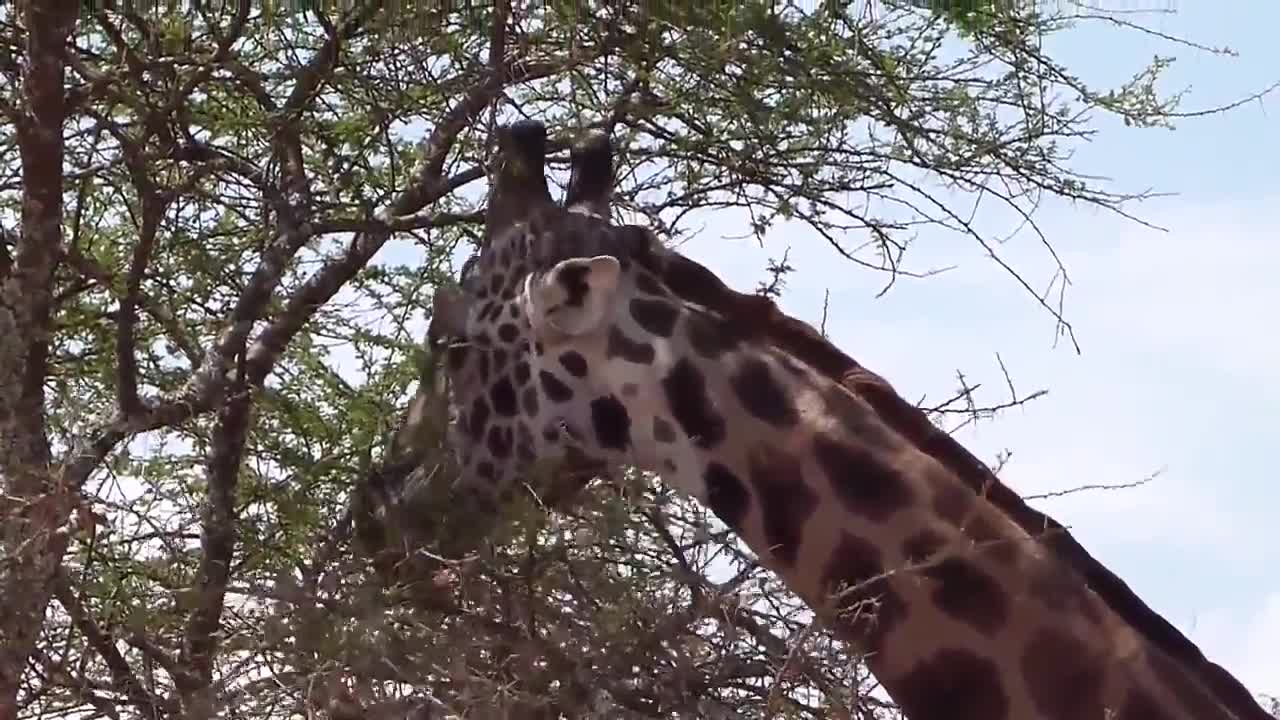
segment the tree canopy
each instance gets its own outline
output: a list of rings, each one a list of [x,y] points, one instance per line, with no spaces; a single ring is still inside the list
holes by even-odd
[[[431,294],[479,237],[494,126],[527,115],[555,130],[551,166],[566,180],[568,141],[583,128],[607,128],[621,151],[614,206],[676,240],[696,230],[697,213],[743,208],[759,236],[780,220],[800,221],[861,273],[927,273],[911,253],[911,238],[924,225],[944,226],[1002,262],[998,244],[971,222],[978,198],[1033,222],[1039,198],[1053,194],[1121,212],[1133,195],[1110,189],[1071,164],[1071,149],[1110,114],[1137,128],[1168,126],[1177,100],[1156,87],[1169,58],[1158,58],[1119,87],[1094,87],[1043,51],[1044,37],[1108,18],[1102,11],[999,2],[824,3],[813,10],[770,2],[455,6],[432,3],[193,3],[183,8],[87,0],[25,0],[0,11],[0,453],[0,720],[15,717],[341,717],[648,717],[893,717],[867,673],[707,514],[648,477],[630,475],[590,486],[550,512],[535,498],[519,497],[485,543],[462,558],[439,555],[450,527],[467,525],[438,502],[405,510],[437,535],[401,547],[399,557],[423,560],[409,575],[377,560],[387,544],[405,543],[372,517],[369,483],[406,454],[419,486],[445,486],[450,464],[437,421],[396,436],[412,398],[439,422],[442,402],[422,339]],[[1011,278],[1066,331],[1059,276],[1048,294],[1008,267]],[[940,422],[957,422],[990,408],[963,397],[935,409]],[[765,294],[790,270],[782,257],[765,274]]]

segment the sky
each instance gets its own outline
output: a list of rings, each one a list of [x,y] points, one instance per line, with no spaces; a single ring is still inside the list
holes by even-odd
[[[818,325],[826,291],[831,295],[826,331],[837,345],[888,380],[908,399],[949,397],[956,388],[956,371],[991,390],[979,399],[1005,400],[997,352],[1021,394],[1047,388],[1048,396],[956,434],[971,451],[991,463],[1002,449],[1013,452],[1001,478],[1025,497],[1091,484],[1125,484],[1157,476],[1138,488],[1081,493],[1032,503],[1071,528],[1077,539],[1153,607],[1254,691],[1280,695],[1280,544],[1273,525],[1280,502],[1272,451],[1280,442],[1280,283],[1274,279],[1280,256],[1280,97],[1280,92],[1222,115],[1180,120],[1176,130],[1130,129],[1115,121],[1097,122],[1100,133],[1078,149],[1071,168],[1112,179],[1111,189],[1178,193],[1127,208],[1163,231],[1087,208],[1051,201],[1036,216],[1073,278],[1065,307],[1082,349],[1055,340],[1053,319],[974,244],[951,233],[921,231],[916,265],[960,265],[951,272],[921,280],[903,280],[877,300],[884,278],[844,262],[811,231],[791,225],[770,232],[763,248],[745,235],[744,217],[723,211],[703,220],[701,235],[681,247],[741,291],[765,278],[766,260],[787,250],[795,272],[780,302],[786,312]],[[1217,57],[1134,32],[1085,27],[1051,39],[1046,49],[1089,83],[1114,85],[1132,76],[1158,53],[1179,57],[1160,86],[1166,92],[1189,88],[1181,110],[1201,110],[1233,102],[1280,81],[1280,55],[1273,29],[1280,26],[1280,4],[1259,0],[1224,3],[1148,0],[1116,4],[1126,10],[1170,9],[1177,12],[1128,16],[1162,33],[1238,51],[1239,57]],[[1044,267],[1034,236],[1023,233],[1001,250],[1016,262]]]

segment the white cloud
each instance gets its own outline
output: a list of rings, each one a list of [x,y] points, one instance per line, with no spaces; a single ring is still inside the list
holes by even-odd
[[[1280,265],[1280,246],[1273,241],[1280,223],[1266,208],[1280,207],[1280,197],[1239,207],[1221,205],[1199,207],[1193,212],[1178,212],[1164,222],[1172,229],[1169,234],[1111,223],[1101,229],[1119,231],[1117,241],[1106,249],[1081,258],[1076,274],[1079,284],[1074,297],[1083,302],[1082,314],[1091,329],[1110,339],[1124,339],[1155,352],[1181,353],[1201,363],[1248,380],[1280,380],[1280,340],[1275,313],[1280,306],[1280,284],[1274,281],[1275,268]]]
[[[1238,609],[1216,609],[1205,612],[1193,622],[1180,627],[1201,649],[1208,657],[1230,669],[1243,684],[1256,693],[1280,696],[1280,590],[1262,598],[1250,611],[1242,612]]]

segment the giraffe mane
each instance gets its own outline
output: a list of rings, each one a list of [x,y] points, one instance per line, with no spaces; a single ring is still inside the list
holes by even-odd
[[[638,264],[658,276],[675,295],[718,312],[746,337],[765,341],[793,355],[851,393],[866,401],[886,424],[926,454],[937,460],[978,494],[1047,548],[1060,562],[1080,573],[1103,602],[1143,637],[1202,676],[1217,698],[1242,718],[1274,720],[1260,705],[1245,686],[1218,664],[1208,659],[1191,640],[1147,605],[1129,586],[1085,549],[1062,524],[1029,505],[959,442],[932,423],[925,412],[899,395],[886,380],[866,368],[818,333],[812,326],[783,312],[766,296],[732,290],[704,265],[654,243],[632,257]]]

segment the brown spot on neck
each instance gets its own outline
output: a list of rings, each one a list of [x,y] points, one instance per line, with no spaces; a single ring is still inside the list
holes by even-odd
[[[996,663],[969,650],[958,648],[946,648],[921,661],[901,678],[888,680],[886,687],[910,720],[1025,720],[1008,718],[1010,702]]]
[[[879,523],[885,522],[895,513],[911,504],[915,499],[913,491],[899,471],[889,465],[877,454],[865,448],[824,435],[816,435],[813,440],[815,457],[819,466],[827,476],[833,490],[849,511]]]
[[[876,653],[882,646],[884,640],[896,625],[906,617],[906,605],[883,576],[885,570],[883,558],[879,549],[870,541],[846,532],[842,534],[827,562],[823,575],[821,587],[834,601],[834,606],[838,614],[841,633],[866,653]]]
[[[758,496],[766,541],[778,561],[788,566],[794,565],[803,535],[804,524],[812,517],[818,502],[817,495],[805,483],[799,458],[767,445],[749,454],[748,477]]]
[[[1041,629],[1030,638],[1022,656],[1021,667],[1025,684],[1036,707],[1046,720],[1103,720],[1105,716],[1103,693],[1104,673],[1108,666],[1105,659],[1067,631],[1056,627],[1047,627]]]
[[[957,555],[953,555],[927,564],[921,571],[922,575],[938,582],[931,594],[932,600],[943,613],[978,630],[989,637],[993,637],[1005,627],[1009,614],[1009,599],[1006,591],[993,576],[984,571],[973,559]]]

